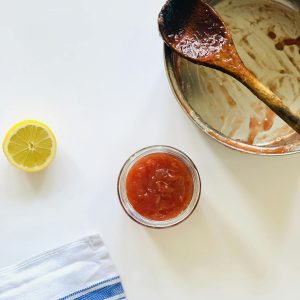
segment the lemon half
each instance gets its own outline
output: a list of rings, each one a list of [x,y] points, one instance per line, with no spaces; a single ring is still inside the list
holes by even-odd
[[[7,133],[3,143],[3,150],[7,158],[13,165],[22,170],[28,172],[37,172],[46,168],[53,160],[55,156],[57,146],[55,136],[49,127],[39,121],[31,120],[25,120],[14,125]]]

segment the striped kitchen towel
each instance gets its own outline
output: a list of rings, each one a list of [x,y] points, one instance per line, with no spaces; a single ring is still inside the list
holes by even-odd
[[[126,299],[119,275],[109,256],[108,252],[101,239],[98,235],[93,235],[42,254],[25,261],[17,265],[5,268],[0,271],[0,300],[87,300],[115,300]]]

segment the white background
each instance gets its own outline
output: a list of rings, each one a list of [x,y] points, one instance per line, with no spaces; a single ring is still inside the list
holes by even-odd
[[[258,157],[241,154],[216,143],[199,131],[185,115],[173,97],[164,70],[161,40],[158,33],[156,19],[163,1],[47,0],[0,0],[0,140],[15,122],[30,118],[43,121],[53,129],[58,141],[58,153],[55,161],[49,169],[39,174],[26,174],[9,165],[4,156],[0,155],[0,266],[6,266],[89,234],[100,232],[122,277],[129,300],[252,299],[299,299],[300,257],[300,159],[298,155],[286,157]],[[168,230],[150,230],[137,225],[126,216],[119,204],[116,191],[117,175],[124,161],[136,150],[154,144],[167,144],[181,149],[191,157],[199,168],[203,186],[201,200],[194,214],[183,224]]]

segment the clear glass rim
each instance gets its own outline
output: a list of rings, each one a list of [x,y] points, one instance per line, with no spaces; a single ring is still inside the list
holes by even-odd
[[[199,173],[194,163],[186,154],[179,150],[173,147],[164,145],[155,145],[140,149],[129,157],[124,164],[119,174],[118,178],[117,187],[119,200],[121,205],[128,216],[137,223],[147,227],[154,228],[166,228],[174,226],[184,221],[192,214],[196,207],[199,201],[201,193],[201,181]],[[127,197],[126,190],[126,181],[127,175],[129,171],[136,161],[145,156],[154,153],[168,153],[174,155],[182,160],[190,170],[193,177],[194,189],[192,198],[187,208],[177,216],[173,218],[163,221],[159,221],[153,220],[146,218],[137,212],[132,206],[129,201]]]

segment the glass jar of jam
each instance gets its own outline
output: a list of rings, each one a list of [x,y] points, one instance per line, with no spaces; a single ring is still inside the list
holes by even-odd
[[[140,224],[154,228],[162,228],[174,226],[188,218],[194,210],[199,200],[201,191],[201,183],[199,174],[196,167],[189,157],[182,152],[174,148],[167,146],[152,146],[143,149],[133,154],[125,163],[121,170],[118,180],[118,193],[120,202],[125,211],[132,219]]]

